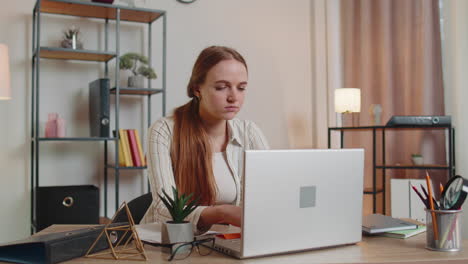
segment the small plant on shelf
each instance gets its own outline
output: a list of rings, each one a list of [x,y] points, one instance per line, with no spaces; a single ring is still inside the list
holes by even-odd
[[[411,154],[412,161],[414,165],[422,165],[423,163],[423,157],[422,155],[418,153],[413,153],[415,154]]]
[[[124,70],[130,70],[133,75],[128,78],[128,87],[139,88],[144,88],[144,78],[153,79],[157,78],[156,72],[152,68],[148,66],[148,58],[144,56],[137,53],[127,53],[120,57],[119,69]]]
[[[81,41],[78,38],[79,32],[80,34],[80,29],[76,27],[72,26],[63,32],[64,36],[63,41],[62,39],[61,45],[63,48],[82,49],[83,49],[83,45]]]

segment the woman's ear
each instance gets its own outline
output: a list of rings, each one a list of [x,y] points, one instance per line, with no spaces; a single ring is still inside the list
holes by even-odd
[[[196,98],[197,97],[199,100],[200,98],[200,88],[199,87],[195,87],[193,91],[193,92]]]

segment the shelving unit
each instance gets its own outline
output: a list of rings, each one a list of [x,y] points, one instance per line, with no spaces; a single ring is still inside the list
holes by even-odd
[[[120,94],[123,95],[123,94],[128,95],[151,95],[161,93],[163,92],[163,89],[155,89],[137,88],[120,88]],[[116,89],[115,87],[110,89],[111,93],[112,94],[116,94]]]
[[[116,55],[115,53],[107,52],[96,51],[86,50],[76,50],[63,48],[49,47],[40,47],[40,58],[52,59],[71,60],[93,61],[98,62],[106,62],[114,58]]]
[[[328,127],[328,148],[331,148],[331,132],[333,131],[340,132],[340,148],[344,148],[344,135],[345,131],[372,131],[372,166],[373,170],[372,177],[372,188],[364,188],[364,195],[372,195],[373,207],[373,213],[377,213],[377,195],[381,193],[382,195],[382,205],[384,215],[386,210],[386,170],[391,169],[402,169],[423,170],[427,169],[436,170],[449,170],[449,177],[453,177],[455,174],[455,146],[454,142],[455,134],[455,129],[450,125],[439,125],[435,126],[373,126],[351,127]],[[448,165],[432,164],[427,164],[419,166],[407,164],[403,165],[390,165],[386,164],[386,144],[385,139],[386,131],[390,131],[393,130],[446,130],[448,135]],[[380,132],[382,137],[382,148],[381,152],[382,156],[382,164],[377,164],[377,132]],[[377,169],[382,169],[382,186],[377,186]]]
[[[151,126],[151,95],[162,94],[162,115],[166,115],[166,11],[160,10],[148,9],[73,0],[37,0],[33,10],[32,51],[32,80],[31,115],[31,232],[35,232],[36,214],[36,188],[40,186],[39,165],[40,165],[39,154],[40,144],[48,142],[81,142],[87,141],[91,142],[100,141],[104,142],[104,195],[104,213],[107,218],[108,170],[113,170],[115,174],[115,209],[117,210],[120,204],[119,195],[119,170],[143,170],[147,167],[125,167],[117,166],[119,158],[119,139],[112,137],[80,137],[48,138],[39,136],[39,129],[40,79],[40,63],[41,59],[86,61],[104,63],[105,70],[104,79],[109,77],[108,61],[115,60],[115,87],[111,89],[115,106],[115,126],[109,129],[119,131],[120,125],[119,118],[120,96],[142,96],[147,98],[147,126]],[[157,89],[151,87],[151,81],[148,80],[147,88],[128,88],[120,87],[119,82],[120,34],[120,25],[121,21],[147,24],[149,66],[151,66],[152,50],[152,23],[162,18],[162,54],[161,58],[162,68],[159,75],[163,86]],[[42,46],[40,42],[41,30],[41,18],[45,14],[60,15],[102,19],[105,27],[105,51],[70,49],[66,48]],[[109,20],[115,21],[115,51],[109,51]],[[109,141],[113,143],[115,155],[108,160]]]

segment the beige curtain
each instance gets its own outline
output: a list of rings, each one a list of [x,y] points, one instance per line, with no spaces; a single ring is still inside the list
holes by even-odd
[[[382,126],[393,115],[444,115],[444,105],[438,0],[342,0],[341,5],[341,36],[343,56],[343,87],[361,87],[362,100],[360,118],[360,126],[371,125],[371,116],[369,112],[371,104],[380,104],[382,108]],[[411,153],[422,153],[425,163],[438,164],[446,164],[445,135],[444,130],[410,131],[389,132],[386,135],[386,164],[411,164]],[[370,132],[353,132],[345,135],[346,147],[366,147],[366,156],[365,187],[372,187],[372,145]],[[422,176],[423,170],[387,170],[387,213],[390,213],[389,178],[417,178]],[[447,179],[448,171],[429,170],[437,186],[439,181],[443,182]],[[365,209],[368,213],[372,209],[367,195]],[[378,212],[382,210],[380,196],[378,200]],[[379,150],[377,164],[382,162]],[[377,150],[381,148],[379,135]],[[378,170],[379,180],[382,171]],[[381,186],[382,182],[378,180],[378,185]]]

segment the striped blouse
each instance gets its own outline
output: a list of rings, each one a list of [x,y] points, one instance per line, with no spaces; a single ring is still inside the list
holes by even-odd
[[[170,193],[172,186],[175,186],[175,182],[170,154],[170,147],[172,140],[174,122],[172,118],[162,118],[157,121],[149,128],[147,144],[148,175],[153,197],[153,202],[140,223],[158,222],[162,223],[171,219],[170,215],[166,208],[156,193],[163,189]],[[251,121],[235,119],[228,121],[228,144],[226,148],[227,160],[228,165],[234,176],[234,180],[236,187],[236,194],[235,205],[242,205],[241,196],[241,186],[242,174],[244,170],[244,150],[255,149],[269,149],[268,144],[263,134],[256,124]],[[206,230],[198,230],[197,225],[201,212],[208,206],[200,206],[186,218],[186,221],[190,221],[196,234],[199,234]]]

